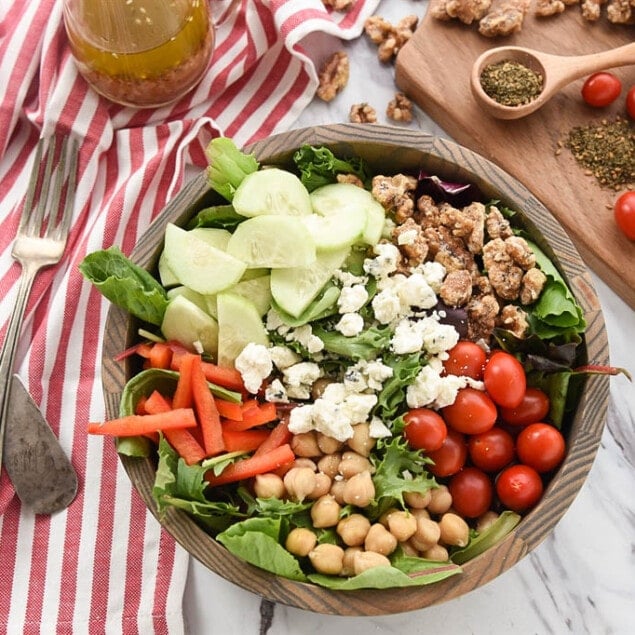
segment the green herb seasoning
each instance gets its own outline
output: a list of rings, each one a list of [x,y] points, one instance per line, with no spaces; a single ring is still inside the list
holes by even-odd
[[[519,106],[529,103],[539,96],[543,88],[543,77],[539,74],[521,63],[508,60],[486,66],[481,73],[480,82],[485,93],[497,102],[506,106]]]
[[[569,133],[565,145],[569,148],[577,162],[598,180],[601,185],[617,189],[625,185],[635,183],[635,124],[619,116],[613,120],[603,120],[598,124],[575,127]]]

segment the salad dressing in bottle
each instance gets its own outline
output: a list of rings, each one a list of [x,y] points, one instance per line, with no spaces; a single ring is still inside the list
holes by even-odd
[[[183,96],[198,83],[206,70],[212,53],[214,34],[207,0],[64,0],[64,21],[71,48],[80,73],[96,91],[114,102],[134,107],[154,107],[167,104]]]

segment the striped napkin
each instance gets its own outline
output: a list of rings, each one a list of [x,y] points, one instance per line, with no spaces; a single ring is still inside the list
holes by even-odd
[[[183,186],[187,171],[205,166],[204,148],[212,137],[224,133],[241,145],[289,128],[314,95],[318,75],[302,39],[314,32],[347,39],[361,35],[364,19],[374,11],[379,0],[355,0],[349,12],[328,11],[320,0],[231,0],[210,2],[216,21],[216,46],[210,70],[196,89],[177,103],[158,109],[138,110],[117,106],[97,96],[77,74],[66,40],[60,0],[16,0],[0,3],[0,339],[4,336],[17,289],[19,267],[10,256],[38,137],[55,129],[71,131],[83,139],[72,230],[64,258],[58,266],[43,271],[35,281],[15,365],[72,460],[81,480],[78,496],[68,509],[51,517],[34,515],[21,506],[3,469],[0,484],[0,633],[183,632],[181,605],[188,556],[149,514],[120,466],[111,440],[86,435],[86,421],[104,419],[100,372],[101,340],[108,304],[79,274],[77,266],[87,253],[116,244],[127,254],[169,199]]]

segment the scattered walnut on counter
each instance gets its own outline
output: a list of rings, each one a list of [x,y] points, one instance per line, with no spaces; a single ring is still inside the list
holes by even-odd
[[[601,13],[601,8],[602,4],[604,4],[606,0],[582,0],[581,9],[583,18],[590,22],[594,22],[600,19]]]
[[[431,0],[429,6],[429,11],[432,17],[438,20],[447,21],[452,19],[448,13],[446,9],[446,5],[448,0]]]
[[[333,100],[338,93],[345,87],[348,82],[349,76],[349,62],[348,55],[342,51],[338,51],[325,61],[321,69],[319,75],[319,85],[317,89],[317,96],[323,100],[328,102]]]
[[[388,104],[386,112],[387,117],[395,121],[408,123],[412,121],[413,117],[412,111],[413,107],[411,100],[407,98],[403,92],[397,92],[392,100]]]
[[[491,9],[479,22],[479,33],[487,37],[507,36],[520,31],[527,12],[529,8],[530,0],[503,0],[499,3],[495,3]]]
[[[468,25],[475,21],[480,20],[488,12],[493,0],[447,0],[445,4],[445,11],[450,17],[455,18]]]
[[[534,11],[534,15],[541,17],[548,17],[562,13],[565,9],[565,3],[561,0],[536,0],[536,5]]]
[[[377,121],[376,111],[373,107],[366,103],[352,104],[349,114],[349,120],[354,123],[376,123]]]
[[[354,4],[354,0],[322,0],[323,5],[328,8],[330,7],[336,11],[343,12],[347,12],[352,8]]]
[[[403,46],[413,35],[418,23],[418,17],[414,15],[409,15],[401,19],[398,23],[394,25],[380,16],[374,15],[367,18],[364,25],[364,30],[374,44],[378,44],[378,57],[381,62],[388,62],[392,60]]]
[[[609,0],[607,7],[607,17],[610,22],[616,24],[635,24],[635,0]]]

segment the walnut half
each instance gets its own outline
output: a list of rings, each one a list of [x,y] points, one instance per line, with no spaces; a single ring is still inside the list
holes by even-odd
[[[349,77],[349,59],[347,54],[342,51],[338,51],[328,58],[322,67],[319,74],[319,85],[317,89],[317,96],[327,102],[332,101],[335,97],[347,84]]]

